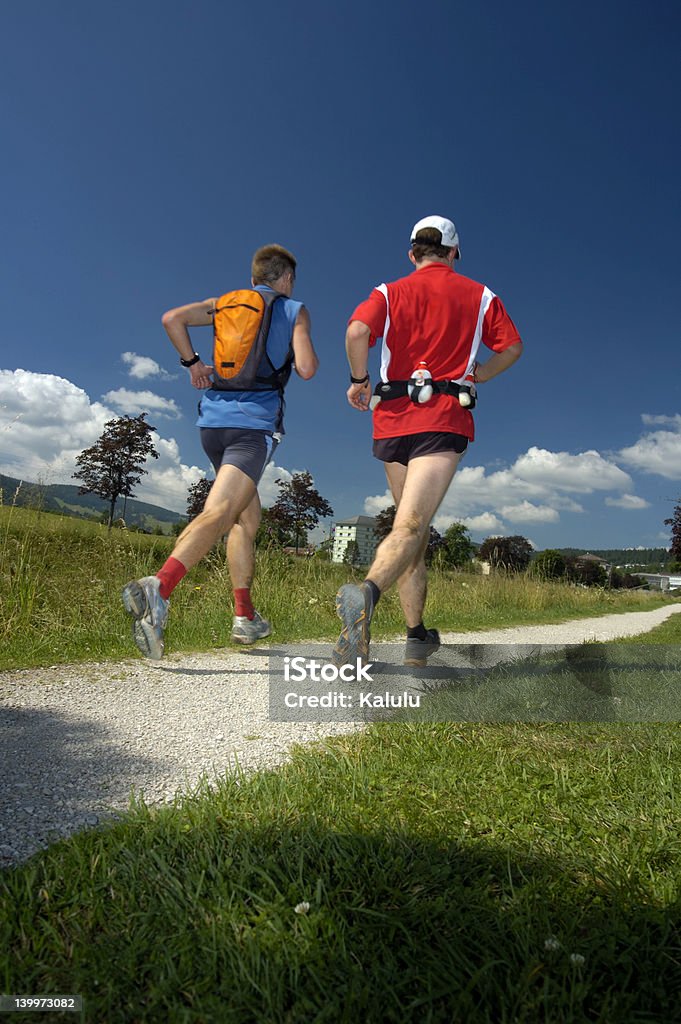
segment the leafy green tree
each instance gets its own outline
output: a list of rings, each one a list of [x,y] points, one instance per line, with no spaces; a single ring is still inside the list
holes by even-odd
[[[443,537],[444,545],[444,563],[447,567],[456,568],[461,568],[469,563],[475,551],[475,546],[471,540],[466,527],[461,523],[452,523],[445,532]]]
[[[588,586],[598,586],[603,587],[607,586],[608,580],[608,575],[603,566],[599,563],[590,559],[586,559],[578,557],[567,560],[567,577],[573,582]]]
[[[480,560],[487,561],[494,569],[501,569],[511,572],[522,572],[528,567],[533,551],[532,544],[525,538],[518,535],[508,537],[491,537],[486,539],[480,547],[478,554]]]
[[[374,531],[378,544],[387,537],[392,530],[397,509],[395,505],[391,505],[379,512],[375,517],[375,522]]]
[[[355,567],[360,566],[360,549],[357,541],[353,539],[349,541],[345,549],[343,559],[343,563],[350,566]]]
[[[539,552],[530,565],[530,570],[532,575],[545,580],[552,580],[559,579],[565,576],[567,569],[567,564],[565,558],[560,551],[553,549],[548,549]]]
[[[154,447],[151,435],[155,428],[146,422],[146,412],[135,417],[125,416],[107,421],[102,434],[95,444],[81,452],[76,460],[77,470],[72,477],[83,482],[79,494],[93,493],[109,502],[108,526],[109,530],[113,521],[116,502],[121,495],[125,498],[132,496],[141,479],[148,472],[143,467],[149,457],[158,459],[159,455]]]
[[[435,565],[441,568],[442,564],[442,558],[445,554],[445,543],[441,534],[431,524],[430,528],[429,539],[425,554],[425,559],[426,565],[430,566]]]
[[[320,519],[333,515],[333,509],[327,500],[321,496],[314,486],[313,478],[308,471],[293,474],[290,481],[278,479],[279,495],[270,510],[279,525],[293,536],[297,554],[302,539],[306,540],[307,531],[314,529],[318,524]]]
[[[269,547],[282,548],[290,545],[292,539],[290,531],[284,526],[275,510],[270,508],[263,508],[261,519],[256,535],[255,542],[257,547]]]
[[[610,574],[609,584],[612,589],[630,589],[640,586],[642,581],[628,572],[624,573],[615,568],[613,568]]]
[[[672,535],[671,540],[670,556],[673,564],[681,563],[681,501],[675,506],[673,516],[664,521],[665,525],[670,526]]]
[[[208,495],[212,487],[213,482],[204,477],[189,487],[188,492],[186,510],[186,516],[189,522],[190,522],[203,512]]]

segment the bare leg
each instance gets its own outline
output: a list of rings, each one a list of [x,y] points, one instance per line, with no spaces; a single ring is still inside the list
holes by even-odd
[[[399,596],[407,627],[412,629],[422,623],[427,594],[427,572],[425,562],[425,555],[429,538],[429,529],[423,539],[421,547],[413,560],[398,579],[397,584]],[[408,468],[399,463],[385,463],[386,474],[396,507],[399,508]]]
[[[367,576],[383,591],[387,589],[413,566],[411,575],[417,574],[411,585],[413,592],[418,590],[419,566],[428,543],[430,523],[447,491],[462,455],[453,452],[440,452],[419,457],[411,460],[401,481],[401,474],[393,474],[397,489],[401,485],[401,494],[392,531],[379,546]],[[416,599],[414,607],[419,603],[415,593],[407,595]],[[410,618],[414,610],[410,605]]]
[[[257,491],[250,503],[241,514],[229,533],[226,547],[231,580],[233,589],[250,588],[253,582],[255,558],[255,537],[261,517],[261,505]]]
[[[412,459],[407,469],[386,463],[389,481],[398,506],[392,531],[379,546],[374,560],[366,576],[383,592],[404,575],[400,596],[409,627],[419,625],[426,595],[424,555],[428,542],[430,523],[450,484],[461,456],[454,452],[439,452]],[[339,589],[336,599],[336,611],[344,625],[333,652],[335,664],[352,664],[368,658],[370,640],[371,594],[367,585],[346,584]],[[424,664],[429,652],[413,657],[408,650],[404,664]],[[437,637],[432,650],[436,650],[440,643]]]
[[[256,487],[252,479],[235,466],[225,465],[220,468],[207,498],[203,512],[192,521],[181,534],[172,553],[172,557],[179,560],[188,570],[197,564],[220,538],[230,531],[250,504],[256,494]]]

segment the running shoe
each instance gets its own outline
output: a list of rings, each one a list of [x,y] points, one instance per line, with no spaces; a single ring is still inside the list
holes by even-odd
[[[439,649],[441,645],[439,633],[436,629],[428,629],[426,638],[422,640],[417,638],[408,638],[406,642],[404,661],[404,665],[419,667],[426,667],[427,659]]]
[[[164,650],[164,632],[168,618],[169,602],[160,595],[160,580],[155,575],[129,582],[122,590],[122,598],[125,609],[133,616],[132,632],[134,641],[140,651],[145,657],[155,660],[161,660]]]
[[[373,600],[371,588],[365,583],[358,584],[345,584],[339,590],[336,596],[336,612],[344,625],[333,651],[333,659],[336,665],[349,664],[355,665],[358,658],[365,662],[369,660],[370,624],[373,611]]]
[[[234,616],[233,621],[233,627],[231,636],[232,640],[242,644],[251,644],[258,640],[269,636],[271,632],[271,626],[269,622],[261,617],[259,613],[255,611],[254,618],[250,619],[245,616]]]

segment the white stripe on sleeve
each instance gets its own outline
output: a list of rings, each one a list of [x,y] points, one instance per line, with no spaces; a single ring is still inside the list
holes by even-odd
[[[386,303],[386,318],[382,341],[380,375],[383,382],[388,382],[388,370],[391,359],[391,352],[388,343],[388,337],[390,326],[390,309],[387,284],[383,283],[375,288],[384,296]]]

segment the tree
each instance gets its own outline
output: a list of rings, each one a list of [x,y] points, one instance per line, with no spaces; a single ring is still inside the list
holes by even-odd
[[[255,542],[257,547],[271,547],[282,548],[289,545],[291,540],[291,533],[280,521],[277,514],[271,508],[264,508],[262,511],[261,520],[256,535]]]
[[[392,529],[397,510],[395,505],[391,505],[379,512],[376,516],[374,530],[376,538],[379,543],[388,536]]]
[[[567,559],[567,576],[572,581],[587,586],[598,586],[605,587],[608,582],[608,575],[603,565],[596,561],[578,556],[576,557]]]
[[[538,553],[535,559],[531,563],[530,568],[532,575],[545,580],[559,579],[565,576],[567,569],[567,563],[565,558],[560,551],[553,549],[547,549]]]
[[[672,535],[671,542],[670,554],[673,564],[681,563],[681,501],[675,506],[673,517],[665,520],[665,525],[670,526]]]
[[[493,568],[499,568],[514,572],[519,572],[525,570],[529,564],[533,549],[529,541],[521,536],[516,535],[508,537],[491,537],[486,539],[480,547],[478,554],[480,560],[488,561]]]
[[[333,545],[333,538],[327,538],[318,545],[315,551],[314,556],[317,560],[321,561],[330,562],[332,559]]]
[[[430,566],[434,564],[441,565],[441,560],[445,547],[444,540],[440,533],[431,525],[429,529],[429,540],[425,554],[425,559],[426,565]]]
[[[469,563],[475,550],[475,546],[471,540],[466,527],[461,523],[452,523],[445,532],[443,539],[444,543],[443,562],[448,567],[459,568]]]
[[[343,558],[343,563],[352,567],[357,567],[360,563],[360,549],[357,541],[353,539],[349,541],[346,547]]]
[[[333,515],[333,509],[314,487],[313,479],[308,470],[293,474],[290,481],[276,479],[280,494],[270,510],[281,527],[289,531],[295,537],[295,547],[297,554],[301,537],[318,525],[319,519]]]
[[[213,483],[204,477],[189,487],[187,498],[186,515],[189,522],[190,522],[203,512],[205,503]]]
[[[74,479],[82,480],[79,494],[93,493],[110,503],[107,528],[111,528],[117,499],[121,496],[125,498],[132,496],[143,475],[148,472],[143,467],[148,457],[158,459],[159,455],[152,442],[151,435],[155,428],[146,422],[146,413],[142,413],[136,417],[126,416],[106,421],[102,435],[95,444],[81,452],[76,460],[77,470],[73,475]]]

